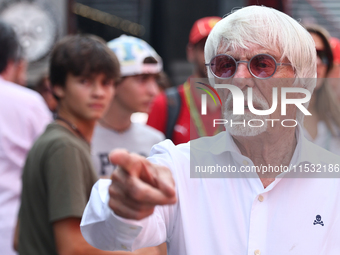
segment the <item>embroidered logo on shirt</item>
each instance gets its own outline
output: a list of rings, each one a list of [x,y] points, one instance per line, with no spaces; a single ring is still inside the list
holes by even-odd
[[[323,220],[322,222],[321,220],[321,216],[320,215],[316,215],[316,221],[315,219],[313,225],[319,224],[323,226],[324,226]]]

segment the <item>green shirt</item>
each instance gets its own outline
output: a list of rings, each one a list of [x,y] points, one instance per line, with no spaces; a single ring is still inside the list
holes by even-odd
[[[59,220],[71,217],[81,218],[90,195],[91,189],[94,184],[97,180],[97,176],[94,170],[91,162],[90,147],[85,141],[77,137],[70,131],[64,127],[56,123],[52,123],[47,127],[45,131],[34,144],[28,155],[24,169],[22,178],[23,184],[21,202],[21,206],[19,216],[20,224],[19,247],[19,253],[33,255],[57,254],[53,230],[53,223]]]

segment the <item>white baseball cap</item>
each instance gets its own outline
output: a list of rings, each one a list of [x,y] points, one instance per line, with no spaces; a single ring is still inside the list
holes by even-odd
[[[107,44],[110,49],[115,53],[120,63],[121,75],[124,76],[129,76],[141,74],[155,74],[161,72],[163,66],[161,58],[151,46],[143,40],[132,36],[122,35],[120,37],[110,41]],[[144,63],[144,60],[149,57],[154,58],[158,63]]]

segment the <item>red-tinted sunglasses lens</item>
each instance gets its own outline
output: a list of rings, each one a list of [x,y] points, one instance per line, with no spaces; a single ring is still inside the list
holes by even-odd
[[[212,59],[210,66],[211,70],[217,77],[222,78],[228,78],[234,75],[234,74],[236,70],[236,63],[234,59],[226,55],[218,55]]]
[[[253,57],[250,62],[250,69],[252,73],[255,77],[261,78],[265,78],[269,77],[273,75],[276,69],[276,64],[275,60],[271,57],[266,55],[261,55],[261,54]]]

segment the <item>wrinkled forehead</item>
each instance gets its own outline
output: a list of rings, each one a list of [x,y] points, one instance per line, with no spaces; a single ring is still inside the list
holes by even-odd
[[[225,40],[221,40],[220,44],[218,46],[216,55],[221,54],[227,54],[232,56],[237,59],[242,59],[240,58],[249,59],[255,55],[260,54],[268,54],[272,56],[277,60],[282,60],[282,54],[278,47],[272,46],[274,47],[266,47],[256,44],[248,42],[244,42],[244,46],[234,44]]]

